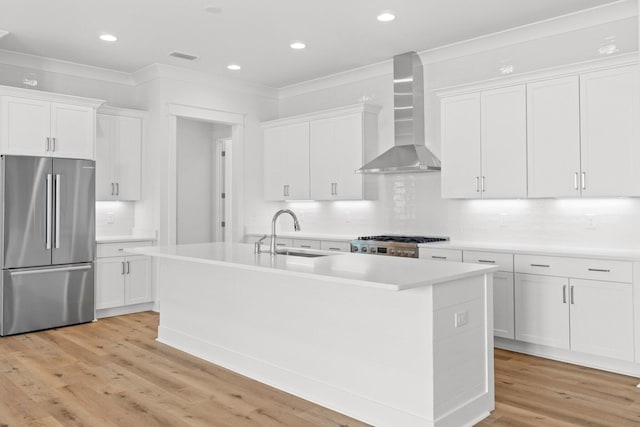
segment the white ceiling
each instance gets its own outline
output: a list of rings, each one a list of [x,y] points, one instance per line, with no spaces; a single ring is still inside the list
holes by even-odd
[[[273,87],[279,87],[386,60],[397,54],[410,50],[421,51],[573,12],[614,2],[610,0],[101,0],[0,0],[0,28],[10,33],[0,40],[0,49],[14,51],[132,73],[154,62],[188,67],[214,74],[226,75]],[[197,55],[199,60],[191,62],[167,57],[172,50]],[[396,21],[381,23],[375,19],[378,13],[388,8],[396,14]],[[118,35],[119,42],[109,43],[97,39],[102,32]],[[305,51],[293,51],[288,45],[295,40],[302,40],[308,45]],[[230,63],[239,63],[243,70],[232,73],[225,68]],[[206,4],[221,8],[221,13],[214,14],[204,11]]]

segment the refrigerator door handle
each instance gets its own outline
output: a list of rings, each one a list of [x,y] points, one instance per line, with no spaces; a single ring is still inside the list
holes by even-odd
[[[46,181],[46,210],[45,233],[45,245],[46,249],[51,249],[52,214],[53,206],[53,200],[52,189],[53,191],[52,182],[52,174],[47,174]]]
[[[9,270],[9,274],[12,276],[28,275],[35,274],[41,274],[54,272],[67,271],[88,270],[93,267],[89,264],[90,265],[74,266],[70,267],[50,268],[44,268],[29,270]]]
[[[60,210],[61,212],[60,205],[61,207],[60,198],[61,198],[60,193],[60,187],[61,175],[56,173],[55,180],[55,247],[56,249],[60,248]]]

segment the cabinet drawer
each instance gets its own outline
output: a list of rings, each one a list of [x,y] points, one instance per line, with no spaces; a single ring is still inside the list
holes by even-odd
[[[107,243],[97,243],[97,258],[116,257],[126,255],[126,249],[129,248],[149,246],[153,246],[153,241],[138,241],[134,242],[129,242]]]
[[[513,254],[492,252],[468,251],[464,250],[463,253],[463,258],[464,262],[499,266],[499,271],[513,272]]]
[[[427,248],[419,248],[419,258],[424,259],[429,259],[451,261],[462,262],[462,251],[460,250],[445,249]]]
[[[320,243],[320,249],[324,250],[331,251],[350,252],[350,243],[343,241],[332,241],[322,240]]]
[[[549,256],[527,255],[515,255],[515,268],[517,273],[525,273],[564,277],[617,282],[632,283],[632,262],[621,261],[590,259],[557,257]]]
[[[320,242],[319,240],[297,239],[293,239],[293,247],[297,248],[312,249],[318,249],[318,251],[321,247]]]

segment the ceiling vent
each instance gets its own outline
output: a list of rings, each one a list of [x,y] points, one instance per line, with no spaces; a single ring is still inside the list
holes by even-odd
[[[172,52],[168,54],[170,55],[169,56],[175,57],[181,59],[192,61],[197,59],[198,58],[197,56],[184,53],[180,52]]]

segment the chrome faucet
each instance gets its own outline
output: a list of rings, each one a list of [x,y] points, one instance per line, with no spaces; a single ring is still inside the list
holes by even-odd
[[[272,222],[270,249],[271,254],[274,255],[276,254],[276,222],[278,217],[282,214],[287,213],[291,215],[293,219],[294,223],[294,231],[300,231],[300,226],[296,214],[292,211],[288,209],[281,209],[275,213],[273,217]]]

